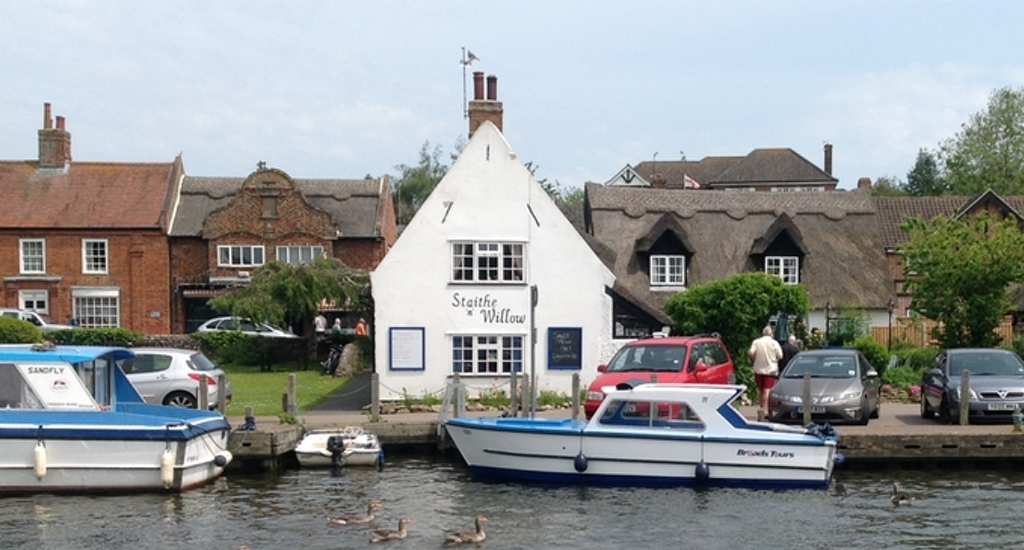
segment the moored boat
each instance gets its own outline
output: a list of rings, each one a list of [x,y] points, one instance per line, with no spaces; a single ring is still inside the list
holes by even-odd
[[[0,494],[25,493],[181,491],[206,483],[222,474],[232,455],[227,449],[230,425],[220,412],[147,404],[117,365],[118,360],[134,356],[129,349],[91,346],[1,345],[0,350],[0,443],[5,451],[0,454]]]
[[[732,404],[747,388],[739,385],[673,384],[644,384],[634,387],[606,388],[607,397],[590,420],[476,417],[450,418],[444,421],[448,433],[473,473],[482,476],[555,483],[666,486],[695,485],[794,488],[828,487],[836,458],[837,436],[830,426],[795,427],[772,423],[748,421]]]
[[[376,434],[368,432],[357,426],[350,426],[343,429],[331,429],[313,430],[305,433],[303,438],[295,449],[296,457],[301,467],[367,466],[375,466],[379,464],[383,456],[379,440]]]

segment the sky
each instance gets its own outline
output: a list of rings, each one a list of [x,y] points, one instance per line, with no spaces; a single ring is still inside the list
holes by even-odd
[[[498,77],[498,98],[504,105],[504,135],[520,158],[536,167],[536,177],[570,188],[611,179],[624,166],[648,160],[698,160],[707,156],[742,156],[757,148],[786,146],[823,169],[824,143],[834,145],[833,172],[841,188],[854,188],[859,177],[905,179],[921,148],[934,150],[985,107],[994,89],[1024,86],[1024,2],[1014,1],[688,1],[684,0],[617,2],[595,0],[375,1],[89,1],[25,0],[0,2],[0,160],[36,159],[44,102],[65,119],[75,161],[168,162],[181,153],[187,175],[245,177],[262,161],[297,178],[358,178],[399,173],[398,164],[416,165],[423,144],[441,148],[445,164],[469,129],[463,110],[465,93],[472,99],[472,70]],[[466,72],[459,63],[466,49],[478,58]]]

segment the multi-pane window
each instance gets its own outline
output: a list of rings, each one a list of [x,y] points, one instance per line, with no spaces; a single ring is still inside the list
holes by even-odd
[[[650,283],[653,286],[664,285],[685,285],[685,257],[681,255],[652,255],[650,258]]]
[[[45,239],[20,239],[20,272],[23,274],[44,274],[46,270],[45,261]]]
[[[452,337],[452,347],[453,371],[468,374],[507,374],[513,372],[522,372],[523,364],[523,337],[507,335],[462,335]]]
[[[91,288],[72,290],[74,312],[73,315],[79,325],[83,327],[119,327],[119,289]]]
[[[307,264],[311,263],[318,258],[323,257],[325,249],[321,246],[278,246],[276,252],[278,261],[294,265]]]
[[[464,282],[499,283],[524,282],[524,243],[474,242],[452,242],[452,281]]]
[[[782,279],[784,284],[791,285],[799,284],[799,258],[787,256],[769,256],[765,258],[765,274],[778,276]]]
[[[21,309],[32,310],[42,313],[48,313],[48,290],[19,290],[19,306]]]
[[[82,241],[83,245],[83,273],[90,274],[106,274],[108,271],[108,241],[104,239],[100,240],[92,240],[86,239]]]
[[[249,267],[262,266],[265,262],[265,254],[264,247],[260,245],[234,245],[230,246],[218,246],[218,265],[222,267]]]

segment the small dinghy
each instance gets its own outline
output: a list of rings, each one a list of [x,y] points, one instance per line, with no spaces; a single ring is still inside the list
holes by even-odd
[[[307,432],[295,449],[296,456],[301,467],[377,466],[382,457],[382,452],[378,437],[374,433],[366,432],[360,427],[350,426],[343,429],[315,430]]]

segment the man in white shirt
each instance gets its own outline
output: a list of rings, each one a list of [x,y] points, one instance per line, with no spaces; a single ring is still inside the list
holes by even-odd
[[[753,368],[756,385],[758,389],[760,409],[758,415],[762,418],[768,416],[768,403],[770,391],[774,385],[778,374],[778,361],[782,358],[783,354],[781,347],[773,336],[773,329],[767,325],[762,331],[762,336],[753,341],[747,355],[753,360]]]

